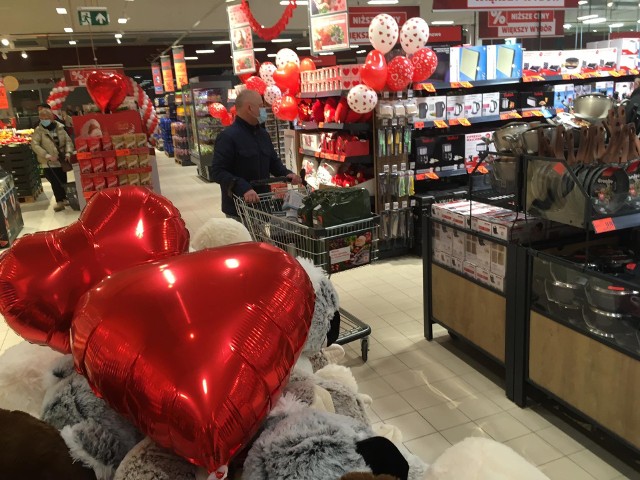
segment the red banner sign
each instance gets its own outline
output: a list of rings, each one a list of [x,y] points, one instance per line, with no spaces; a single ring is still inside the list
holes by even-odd
[[[306,57],[311,59],[314,63],[316,67],[322,67],[335,66],[337,63],[337,59],[335,55],[323,55],[321,56],[312,56]],[[301,57],[302,60],[305,57]]]
[[[496,39],[514,37],[522,38],[535,37],[560,37],[564,36],[564,22],[565,14],[564,10],[524,11],[500,10],[495,10],[488,12],[479,12],[479,37],[483,39]]]
[[[9,107],[7,93],[6,88],[2,79],[0,79],[0,109],[8,109]]]
[[[429,39],[428,44],[440,44],[459,45],[463,43],[463,31],[462,26],[431,26],[429,30]]]
[[[382,7],[349,7],[349,28],[350,40],[352,44],[363,44],[368,41],[368,32],[369,26],[374,17],[380,14],[386,13],[394,18],[400,27],[410,18],[416,17],[420,16],[420,6],[392,7],[380,6]]]
[[[463,10],[482,10],[486,11],[497,10],[542,10],[557,9],[578,8],[578,0],[433,0],[433,11],[440,11]]]
[[[87,77],[93,72],[98,70],[107,73],[118,73],[125,76],[123,65],[99,65],[97,66],[64,66],[63,68],[65,81],[67,86],[85,86]]]
[[[163,79],[164,90],[169,93],[175,91],[173,72],[172,68],[171,57],[167,55],[163,55],[160,57],[161,63],[161,67]]]
[[[181,90],[182,86],[188,84],[187,66],[186,66],[184,50],[183,46],[173,46],[172,49],[174,65],[176,77],[177,90]]]
[[[160,65],[157,61],[152,64],[152,75],[154,86],[154,90],[157,95],[164,93],[162,75]]]

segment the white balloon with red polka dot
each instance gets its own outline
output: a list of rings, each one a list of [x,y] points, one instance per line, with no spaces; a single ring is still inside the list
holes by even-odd
[[[274,72],[276,71],[276,67],[273,63],[269,62],[265,62],[261,64],[259,71],[260,78],[268,85],[275,85],[275,81],[273,77]]]
[[[427,22],[423,19],[419,17],[415,17],[408,20],[403,26],[400,32],[400,42],[404,51],[408,54],[412,54],[423,48],[427,44],[429,37],[429,27]]]
[[[276,59],[276,65],[278,68],[282,67],[290,62],[296,63],[299,67],[300,63],[298,55],[292,50],[288,48],[283,48],[277,52]]]
[[[378,97],[375,91],[371,88],[363,84],[360,84],[350,89],[350,90],[347,96],[348,105],[353,111],[359,114],[365,114],[371,112],[376,106],[378,102]]]
[[[392,50],[398,40],[399,28],[397,23],[394,18],[387,14],[378,14],[372,21],[369,27],[369,40],[374,48],[384,54],[385,54]]]
[[[279,87],[275,85],[270,85],[266,87],[264,95],[264,99],[267,104],[271,105],[282,97],[282,93]]]

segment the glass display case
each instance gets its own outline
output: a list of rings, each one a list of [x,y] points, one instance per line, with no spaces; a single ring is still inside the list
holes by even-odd
[[[218,119],[212,118],[209,112],[209,106],[213,103],[221,103],[227,106],[227,92],[230,85],[229,82],[204,82],[190,84],[183,87],[183,102],[185,110],[185,119],[189,149],[192,162],[197,165],[199,176],[211,182],[211,168],[216,137],[224,128]]]

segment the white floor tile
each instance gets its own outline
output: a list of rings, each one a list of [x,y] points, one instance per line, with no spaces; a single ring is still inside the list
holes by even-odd
[[[590,451],[585,449],[570,455],[569,456],[570,459],[587,471],[598,480],[612,480],[620,475],[620,472]]]
[[[535,465],[540,465],[545,464],[563,457],[562,453],[547,443],[534,433],[530,433],[530,434],[516,438],[505,443],[528,460]]]
[[[503,410],[502,409],[485,397],[480,394],[460,399],[458,408],[470,418],[470,419],[475,420],[499,413]]]
[[[404,443],[407,448],[415,455],[422,459],[425,463],[430,464],[434,462],[451,444],[439,433],[433,433],[433,434],[418,438]]]
[[[475,422],[494,439],[500,442],[504,442],[531,433],[529,429],[506,412],[503,412],[498,414],[480,419]]]
[[[491,436],[480,427],[480,426],[473,422],[467,422],[467,423],[447,429],[440,432],[451,444],[455,444],[469,437],[479,437],[491,439]]]
[[[596,480],[590,474],[567,457],[564,457],[548,463],[540,467],[544,474],[548,476],[550,480]]]
[[[419,412],[431,425],[439,431],[441,431],[470,422],[470,419],[458,409],[455,403],[444,403],[423,409]]]
[[[436,430],[418,413],[414,411],[408,414],[403,415],[386,420],[385,423],[391,424],[399,428],[402,433],[403,441],[406,442],[435,432]]]
[[[379,398],[375,400],[372,406],[373,411],[383,420],[385,420],[402,415],[413,412],[414,410],[411,405],[404,400],[398,393]]]

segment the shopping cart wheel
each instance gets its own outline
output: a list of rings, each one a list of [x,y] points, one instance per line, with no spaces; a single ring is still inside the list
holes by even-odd
[[[367,335],[366,337],[362,338],[361,341],[361,356],[363,360],[363,362],[367,362],[368,358],[369,343],[369,339]]]

